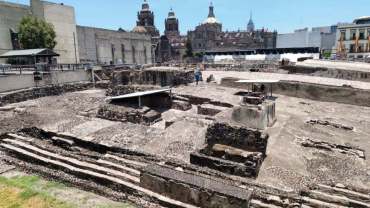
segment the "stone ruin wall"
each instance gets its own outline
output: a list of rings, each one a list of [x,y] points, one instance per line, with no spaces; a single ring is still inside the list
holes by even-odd
[[[278,83],[273,84],[273,93],[283,95],[313,100],[327,102],[332,102],[362,106],[370,107],[370,90],[366,90],[353,88],[349,86],[332,86],[316,84],[300,82],[288,81],[283,80]],[[247,90],[249,85],[241,83],[235,83],[240,79],[236,78],[230,77],[228,78],[223,78],[221,81],[221,86],[227,87],[238,88]]]
[[[182,71],[178,70],[152,70],[149,69],[145,70],[137,70],[131,71],[127,70],[119,71],[114,72],[111,82],[112,86],[119,85],[152,85],[164,87],[165,86],[175,86],[179,85],[192,83],[194,80],[194,72],[190,70],[186,70]]]

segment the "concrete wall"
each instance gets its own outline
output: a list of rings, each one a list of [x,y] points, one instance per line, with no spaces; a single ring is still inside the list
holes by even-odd
[[[321,27],[317,28],[312,28],[312,32],[309,29],[297,30],[293,33],[279,34],[277,38],[277,48],[284,48],[307,47],[318,47],[321,49],[332,51],[331,50],[335,44],[336,32],[330,27]]]
[[[81,61],[108,64],[112,61],[117,64],[123,63],[132,64],[152,64],[151,44],[151,40],[150,36],[142,34],[127,32],[123,32],[90,27],[78,26],[77,30],[79,46],[79,50]],[[114,49],[114,55],[112,52],[112,45]]]
[[[54,48],[55,52],[59,53],[61,57],[58,57],[58,63],[79,63],[78,43],[76,27],[75,12],[73,7],[64,5],[46,2],[42,1],[44,19],[48,22],[53,24],[56,35],[57,46]]]
[[[86,81],[90,81],[91,77],[90,73],[83,70],[74,71],[52,72],[49,74],[43,74],[43,80],[36,82],[34,81],[34,77],[32,74],[14,75],[4,76],[0,76],[0,92],[4,92],[22,89],[34,87],[38,87],[53,84],[59,84],[77,82]]]
[[[17,4],[0,1],[0,54],[2,54],[8,51],[13,49],[11,41],[10,33],[10,29],[13,29],[15,31],[19,30],[18,29],[18,25],[21,20],[25,15],[29,15],[30,13],[30,7],[26,5]],[[3,61],[5,60],[0,60],[1,61],[5,62]]]
[[[74,8],[69,6],[37,0],[31,0],[31,7],[26,5],[10,3],[0,1],[0,54],[13,49],[12,47],[9,29],[11,28],[16,31],[18,30],[18,26],[22,18],[27,15],[32,15],[45,20],[53,25],[56,33],[56,38],[57,44],[54,50],[61,55],[57,58],[59,63],[74,63],[79,62],[78,45],[75,16]],[[76,45],[76,51],[77,57],[75,57],[75,43]],[[74,41],[74,33],[76,37],[76,41]]]

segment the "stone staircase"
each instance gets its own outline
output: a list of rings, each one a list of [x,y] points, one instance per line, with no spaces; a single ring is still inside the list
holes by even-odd
[[[67,151],[66,148],[55,147],[51,148],[41,144],[45,143],[38,138],[33,138],[28,136],[13,134],[8,134],[3,138],[1,140],[0,147],[13,157],[25,162],[30,163],[28,162],[39,164],[52,170],[57,171],[76,176],[76,177],[91,180],[104,186],[113,187],[117,190],[129,194],[142,196],[148,198],[164,207],[191,208],[196,208],[196,206],[191,205],[174,200],[162,195],[153,192],[147,189],[140,187],[140,179],[141,169],[148,164],[144,162],[140,162],[117,156],[113,154],[103,154],[102,157],[89,157],[87,153],[85,157],[77,156],[72,152]],[[64,143],[67,143],[64,138]],[[72,140],[70,143],[73,144]]]

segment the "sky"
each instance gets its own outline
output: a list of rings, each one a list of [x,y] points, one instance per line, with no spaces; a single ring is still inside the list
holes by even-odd
[[[254,23],[257,29],[266,28],[269,30],[276,30],[280,33],[286,33],[306,27],[327,26],[335,24],[339,22],[344,23],[352,22],[356,18],[362,16],[370,16],[370,0],[212,0],[215,10],[216,17],[223,25],[223,29],[228,31],[237,30],[245,30],[252,11]],[[136,25],[137,13],[141,8],[142,0],[50,0],[48,1],[74,6],[76,13],[76,20],[78,25],[97,27],[116,30],[120,27],[129,31]],[[210,0],[148,0],[151,9],[155,15],[155,24],[162,34],[164,30],[164,21],[167,16],[171,6],[179,19],[181,35],[194,28],[207,18]],[[7,0],[16,3],[29,4],[29,0]]]

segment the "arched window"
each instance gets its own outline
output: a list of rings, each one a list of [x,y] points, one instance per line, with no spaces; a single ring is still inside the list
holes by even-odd
[[[122,57],[122,62],[125,63],[125,47],[122,43],[121,45],[121,49]]]
[[[134,46],[132,46],[132,58],[133,64],[136,64],[136,50]]]
[[[144,45],[144,63],[147,64],[147,49]]]

